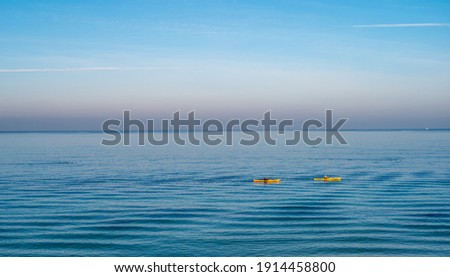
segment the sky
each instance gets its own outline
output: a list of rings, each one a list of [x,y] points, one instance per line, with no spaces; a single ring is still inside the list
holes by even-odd
[[[346,128],[450,128],[450,0],[406,1],[195,1],[63,1],[19,1],[0,1],[0,130],[99,130],[104,119],[121,118],[122,110],[130,110],[133,117],[145,119],[168,118],[179,109],[184,116],[193,109],[201,119],[262,118],[264,112],[270,110],[275,118],[303,120],[324,117],[325,109],[333,109],[336,117],[349,118]]]

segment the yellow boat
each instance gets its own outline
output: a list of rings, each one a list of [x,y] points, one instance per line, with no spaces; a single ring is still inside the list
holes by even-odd
[[[328,181],[333,182],[339,182],[343,179],[340,177],[323,177],[319,178],[314,178],[314,181],[319,181],[330,182]]]
[[[280,179],[253,179],[253,182],[258,183],[278,183],[282,180]]]

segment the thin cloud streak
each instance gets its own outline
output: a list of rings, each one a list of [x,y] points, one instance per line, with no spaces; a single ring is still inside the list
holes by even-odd
[[[450,23],[405,23],[403,24],[378,24],[358,25],[352,25],[353,28],[392,28],[411,27],[450,27]]]
[[[0,73],[23,73],[46,72],[73,72],[94,71],[132,71],[137,70],[135,71],[146,70],[168,70],[166,69],[172,70],[183,69],[180,67],[84,67],[80,68],[31,68],[9,69],[0,69]]]

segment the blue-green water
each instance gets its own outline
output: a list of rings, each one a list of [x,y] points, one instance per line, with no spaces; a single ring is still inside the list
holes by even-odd
[[[393,132],[344,132],[349,145],[316,146],[269,146],[262,144],[253,147],[237,146],[153,146],[107,147],[99,145],[102,135],[98,133],[0,133],[0,256],[450,256],[450,131],[398,131]],[[254,185],[250,179],[264,176],[283,178],[282,184],[273,185]],[[344,178],[340,183],[312,182],[313,178],[326,174]]]

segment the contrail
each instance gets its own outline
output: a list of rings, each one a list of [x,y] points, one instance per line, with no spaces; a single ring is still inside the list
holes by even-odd
[[[409,27],[450,27],[450,23],[406,23],[402,24],[378,24],[358,25],[354,25],[351,27],[356,28],[390,28]]]
[[[79,68],[31,68],[9,69],[0,69],[0,73],[19,73],[42,72],[71,72],[92,71],[121,71],[144,70],[151,70],[174,69],[181,69],[181,67],[81,67]]]

